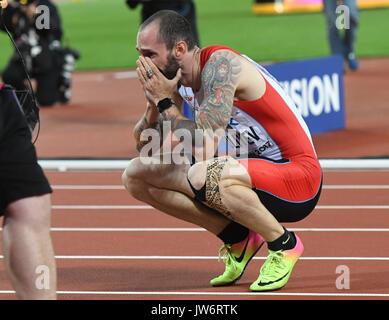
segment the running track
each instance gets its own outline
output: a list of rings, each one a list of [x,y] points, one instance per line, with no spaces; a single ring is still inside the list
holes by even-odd
[[[167,300],[194,299],[198,300],[259,299],[389,299],[389,170],[345,171],[326,170],[324,174],[324,187],[318,206],[309,217],[298,223],[286,225],[299,234],[305,245],[304,255],[297,264],[287,285],[282,290],[270,293],[251,293],[248,288],[251,282],[255,280],[266,255],[265,247],[260,250],[237,285],[230,287],[213,288],[208,285],[210,279],[224,270],[224,265],[216,260],[221,243],[217,238],[195,226],[170,217],[130,197],[121,185],[121,171],[46,171],[54,190],[53,196],[52,233],[57,261],[59,299],[94,299]],[[16,299],[11,286],[6,277],[2,262],[0,268],[0,299]],[[336,288],[337,266],[347,266],[350,273],[350,289],[340,289]]]

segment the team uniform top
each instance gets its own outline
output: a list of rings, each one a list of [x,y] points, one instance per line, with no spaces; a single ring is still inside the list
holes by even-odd
[[[308,127],[296,107],[294,103],[275,78],[261,66],[249,58],[228,47],[220,46],[209,46],[201,50],[200,61],[201,72],[210,57],[216,50],[230,50],[242,56],[252,63],[265,80],[266,86],[265,92],[261,98],[251,101],[242,101],[234,100],[231,117],[227,130],[227,138],[229,145],[237,150],[242,149],[237,138],[243,135],[248,142],[246,151],[248,160],[240,160],[246,167],[251,177],[254,188],[281,199],[294,202],[303,202],[318,198],[320,192],[322,171],[316,155]],[[193,100],[193,93],[188,88],[180,87],[180,93],[192,108],[194,117],[203,98],[203,93],[201,88]],[[190,103],[197,100],[197,104]]]
[[[232,110],[231,119],[227,129],[233,129],[239,133],[234,137],[229,130],[229,136],[228,141],[231,147],[239,148],[237,137],[244,135],[248,141],[248,152],[249,156],[259,156],[268,158],[274,160],[279,160],[296,156],[300,154],[310,154],[316,158],[315,151],[312,142],[310,133],[307,126],[292,100],[285,92],[275,78],[267,72],[264,68],[249,58],[244,56],[247,59],[254,65],[265,80],[266,84],[266,90],[264,94],[260,99],[253,101],[239,101],[235,100]],[[200,67],[201,71],[211,55],[217,50],[226,49],[238,53],[230,48],[222,46],[210,46],[202,49],[200,59]],[[188,88],[182,88],[183,97],[187,100],[196,100],[201,104],[202,96],[202,92],[196,93],[196,99],[191,99],[191,96],[184,94],[188,92]],[[195,115],[199,105],[193,106]]]

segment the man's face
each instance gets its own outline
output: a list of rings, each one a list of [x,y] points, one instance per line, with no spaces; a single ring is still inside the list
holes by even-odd
[[[178,61],[172,53],[173,52],[170,52],[167,58],[167,62],[166,66],[164,70],[161,70],[165,77],[171,80],[175,77],[180,66]]]
[[[38,1],[35,1],[29,4],[23,5],[20,6],[20,7],[22,11],[26,14],[27,14],[28,17],[33,18],[36,14],[36,10],[38,5]],[[21,3],[23,4],[22,1]]]
[[[172,51],[167,50],[166,45],[163,43],[158,42],[157,38],[158,30],[158,24],[152,23],[144,29],[138,33],[137,41],[137,45],[136,47],[140,54],[145,57],[149,57],[159,70],[164,74],[166,78],[171,79],[175,77],[177,72],[180,67],[179,62],[175,57]]]

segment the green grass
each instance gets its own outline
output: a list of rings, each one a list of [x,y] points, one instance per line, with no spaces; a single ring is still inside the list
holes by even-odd
[[[230,46],[258,61],[282,61],[325,56],[330,54],[326,37],[324,15],[320,13],[282,15],[274,16],[260,16],[252,14],[251,10],[252,0],[196,0],[200,39],[202,47],[213,44],[221,44]],[[82,54],[82,58],[77,65],[78,70],[134,68],[138,54],[135,48],[137,31],[140,20],[140,6],[135,10],[129,10],[123,0],[109,0],[109,6],[105,0],[86,0],[78,3],[63,3],[59,5],[65,31],[65,43],[80,50]],[[389,56],[389,44],[387,32],[389,28],[389,9],[361,10],[361,21],[357,44],[357,55],[361,57],[372,56]],[[0,37],[0,70],[4,67],[12,53],[12,49],[6,35],[2,33]]]

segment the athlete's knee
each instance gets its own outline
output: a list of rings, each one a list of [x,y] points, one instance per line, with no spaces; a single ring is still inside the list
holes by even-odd
[[[128,180],[135,179],[140,179],[144,176],[146,171],[142,163],[140,158],[138,157],[139,158],[135,158],[130,161],[127,167],[124,171],[122,175],[122,180],[125,185]]]
[[[142,194],[144,194],[144,191],[142,187],[144,185],[140,179],[126,175],[125,171],[122,176],[123,184],[128,193],[135,198],[139,200],[142,200]]]
[[[205,185],[207,181],[213,180],[213,183],[219,185],[220,182],[225,179],[226,176],[225,171],[234,166],[229,163],[235,163],[236,160],[230,157],[219,157],[204,162],[200,162],[195,164],[189,169],[188,174],[188,179],[192,186],[196,189],[200,189]]]
[[[196,190],[200,190],[204,186],[206,182],[206,178],[207,164],[206,162],[199,162],[190,167],[187,174],[187,178],[191,186]]]
[[[225,214],[227,211],[225,207],[222,203],[220,197],[219,186],[220,180],[223,170],[225,164],[228,159],[227,157],[221,157],[210,160],[195,165],[188,171],[188,180],[191,186],[192,190],[195,195],[195,199],[201,202],[211,208],[221,213]]]
[[[132,159],[122,175],[122,182],[128,193],[134,197],[139,200],[144,201],[145,195],[149,193],[149,191],[151,184],[149,183],[151,174],[148,170],[147,165],[143,164],[140,158]]]
[[[122,182],[126,189],[130,194],[132,194],[136,191],[136,187],[135,187],[140,178],[139,158],[136,158],[132,159],[127,167],[124,171],[122,175]]]
[[[122,175],[122,182],[126,190],[131,194],[131,185],[133,184],[131,180],[132,178],[127,175],[126,171],[125,169]]]

